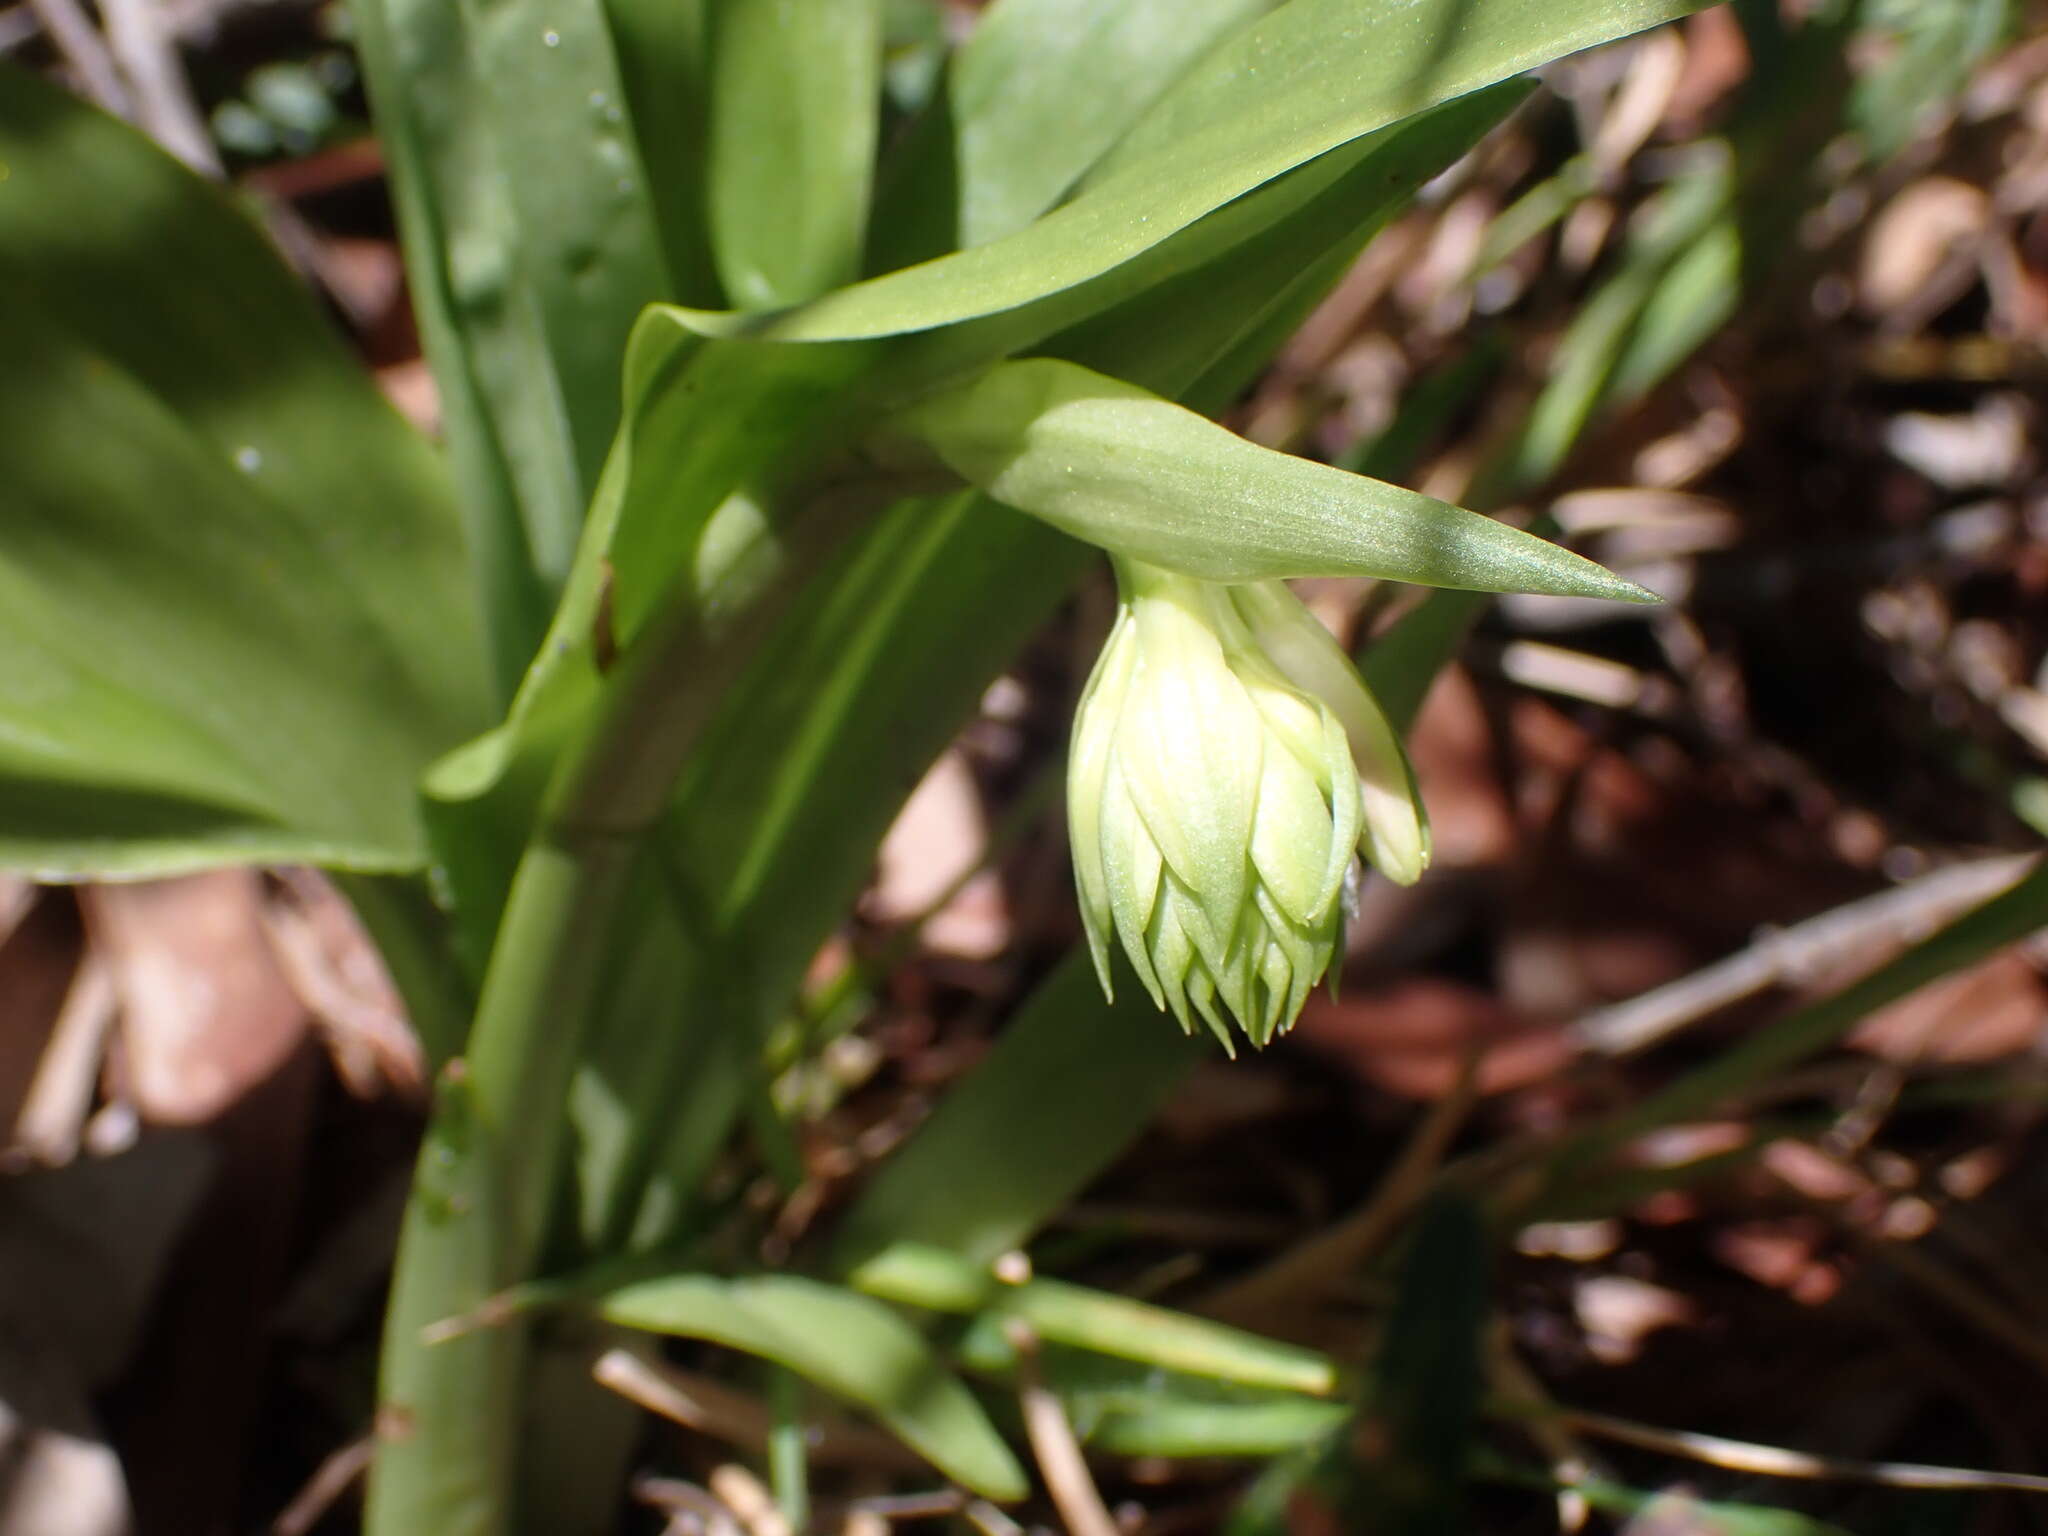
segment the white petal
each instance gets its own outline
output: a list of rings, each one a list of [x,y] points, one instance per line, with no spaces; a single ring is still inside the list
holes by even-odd
[[[1367,858],[1397,883],[1414,883],[1429,861],[1427,821],[1398,737],[1344,651],[1283,583],[1264,582],[1231,589],[1240,612],[1273,661],[1292,682],[1324,700],[1344,728],[1361,785]]]
[[[1091,954],[1106,996],[1114,998],[1108,959],[1112,911],[1103,850],[1103,797],[1116,726],[1135,656],[1135,640],[1127,610],[1121,612],[1095,665],[1077,707],[1067,775],[1067,812],[1078,899]]]
[[[1195,897],[1218,935],[1227,935],[1248,885],[1248,850],[1258,789],[1263,733],[1260,717],[1227,662],[1204,610],[1210,600],[1200,584],[1182,577],[1146,582],[1132,595],[1140,652],[1116,745],[1136,804],[1164,858]]]
[[[1332,861],[1332,814],[1315,776],[1289,751],[1276,746],[1263,754],[1261,782],[1251,844],[1254,867],[1281,910],[1295,922],[1309,924],[1325,912],[1331,893],[1327,874]]]
[[[1158,1005],[1164,1007],[1161,982],[1148,951],[1148,935],[1161,894],[1165,871],[1162,856],[1132,802],[1120,757],[1112,750],[1107,766],[1102,794],[1101,849],[1109,904],[1115,927],[1142,983]]]

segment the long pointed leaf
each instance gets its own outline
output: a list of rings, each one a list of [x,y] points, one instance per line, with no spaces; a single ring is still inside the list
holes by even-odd
[[[1122,554],[1212,580],[1239,582],[1311,575],[1356,575],[1475,590],[1539,592],[1647,602],[1655,597],[1568,551],[1498,522],[1406,490],[1252,444],[1199,415],[1124,382],[1049,357],[1001,365],[968,386],[937,396],[899,417],[898,424],[930,447],[953,469],[1000,500]]]
[[[724,286],[736,303],[748,308],[784,307],[850,281],[858,274],[865,233],[879,106],[882,49],[880,0],[711,0],[712,76],[708,185],[712,246]]]
[[[611,1293],[598,1304],[603,1316],[628,1326],[711,1341],[775,1362],[848,1401],[865,1408],[949,1477],[990,1498],[1015,1499],[1027,1490],[1024,1474],[972,1395],[946,1369],[923,1336],[885,1305],[841,1288],[793,1276],[760,1276],[729,1280],[693,1274],[644,1282]]]
[[[533,654],[576,550],[580,525],[618,418],[618,357],[641,306],[669,292],[619,75],[598,1],[356,0],[360,50],[397,201],[412,295],[439,390],[470,526],[502,695],[509,696]]]

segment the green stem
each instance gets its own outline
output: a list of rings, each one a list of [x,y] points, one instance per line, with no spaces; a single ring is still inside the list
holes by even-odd
[[[800,1379],[785,1369],[773,1366],[770,1378],[770,1399],[774,1414],[768,1449],[771,1480],[778,1507],[790,1530],[803,1531],[810,1527],[804,1387]]]
[[[514,879],[464,1056],[447,1062],[401,1235],[381,1367],[378,1427],[383,1440],[370,1480],[365,1536],[495,1536],[506,1528],[525,1349],[524,1326],[515,1322],[431,1344],[423,1334],[531,1274],[556,1181],[564,1096],[602,989],[606,937],[618,918],[636,856],[712,709],[792,595],[847,524],[857,498],[806,497],[806,514],[789,528],[745,498],[734,497],[707,526],[697,571],[679,580],[616,666],[588,724],[560,766]]]

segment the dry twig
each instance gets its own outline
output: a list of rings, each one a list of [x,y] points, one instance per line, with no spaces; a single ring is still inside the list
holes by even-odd
[[[1020,1319],[1011,1319],[1004,1330],[1017,1356],[1019,1404],[1027,1436],[1051,1498],[1071,1536],[1121,1536],[1090,1474],[1081,1447],[1058,1396],[1044,1384],[1038,1369],[1038,1343],[1035,1333]]]
[[[103,958],[89,950],[81,961],[43,1051],[14,1127],[9,1154],[54,1167],[71,1161],[77,1155],[90,1114],[104,1056],[108,1033],[116,1014],[118,1001],[113,975]]]
[[[68,65],[73,69],[86,95],[108,112],[124,117],[131,116],[129,90],[105,41],[77,0],[27,0],[30,7]]]
[[[2048,1477],[1900,1462],[1873,1462],[1822,1456],[1695,1432],[1666,1430],[1600,1414],[1562,1408],[1557,1418],[1584,1433],[1734,1471],[1781,1478],[1855,1482],[1886,1487],[1927,1490],[1974,1491],[2000,1490],[2048,1494]]]
[[[1626,1002],[1586,1015],[1570,1031],[1577,1046],[1600,1055],[1620,1056],[1639,1051],[1726,1006],[1774,985],[1797,981],[1838,966],[1878,945],[1911,942],[2009,887],[2032,866],[2031,856],[1984,859],[1940,870],[1911,883],[1852,902],[1785,929],[1764,933],[1743,951]]]
[[[302,1489],[271,1524],[271,1536],[303,1536],[314,1528],[340,1498],[367,1470],[374,1456],[377,1442],[374,1434],[366,1434],[340,1447],[325,1457]]]
[[[136,123],[193,170],[217,181],[223,175],[218,153],[191,92],[159,0],[99,0],[109,45],[132,89]]]
[[[749,1451],[765,1452],[775,1420],[767,1404],[707,1377],[648,1360],[621,1348],[602,1354],[592,1365],[592,1376],[601,1384],[656,1415]],[[925,1463],[888,1436],[848,1422],[807,1424],[806,1452],[812,1464],[848,1466],[912,1473],[927,1470]]]

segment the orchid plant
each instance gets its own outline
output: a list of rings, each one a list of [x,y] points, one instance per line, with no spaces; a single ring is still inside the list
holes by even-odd
[[[431,444],[392,415],[243,210],[121,125],[16,68],[0,71],[0,506],[0,861],[51,879],[138,877],[244,861],[305,862],[333,869],[377,940],[440,1076],[391,1289],[367,1513],[370,1536],[607,1529],[634,1423],[585,1367],[623,1329],[716,1341],[868,1412],[960,1486],[1004,1500],[1029,1486],[1010,1441],[921,1315],[1031,1305],[1042,1334],[1197,1353],[1245,1391],[1329,1395],[1333,1378],[1300,1352],[1152,1310],[1124,1330],[1074,1324],[1072,1309],[1137,1304],[994,1284],[989,1272],[1130,1138],[1193,1057],[1148,1004],[1262,1045],[1288,1026],[1337,953],[1357,855],[1395,881],[1422,875],[1429,838],[1394,724],[1285,580],[1315,574],[1640,602],[1647,594],[1550,542],[1408,490],[1249,444],[1215,422],[1383,224],[1529,94],[1537,66],[1687,13],[1699,0],[997,0],[959,37],[912,0],[354,0],[356,30],[445,431]],[[742,1125],[773,1142],[772,1047],[809,958],[850,907],[904,790],[1101,549],[1114,559],[1118,616],[1077,712],[1067,803],[1088,959],[1059,968],[1010,1024],[1000,1050],[846,1212],[832,1247],[772,1274],[732,1250],[711,1167]]]

